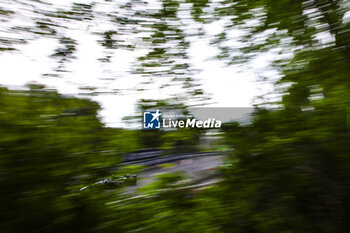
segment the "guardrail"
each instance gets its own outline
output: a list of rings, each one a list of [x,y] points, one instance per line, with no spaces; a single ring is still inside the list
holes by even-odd
[[[118,166],[135,165],[140,165],[149,166],[156,165],[164,163],[167,163],[179,160],[187,159],[196,157],[209,156],[223,155],[222,153],[218,152],[204,152],[200,153],[195,153],[187,154],[173,155],[160,157],[145,159],[143,159],[135,161],[127,162],[119,164]]]

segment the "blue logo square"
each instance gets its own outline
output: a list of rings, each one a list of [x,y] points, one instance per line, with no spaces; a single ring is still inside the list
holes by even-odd
[[[144,111],[143,114],[143,128],[146,129],[160,129],[161,127],[161,114],[158,109],[157,111]]]

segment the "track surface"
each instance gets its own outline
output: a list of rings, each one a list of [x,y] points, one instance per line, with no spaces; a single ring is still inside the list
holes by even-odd
[[[151,182],[155,181],[158,174],[165,173],[180,172],[184,174],[186,178],[193,183],[199,184],[203,183],[212,182],[217,180],[216,176],[217,172],[216,168],[223,163],[223,156],[212,153],[210,154],[198,154],[184,155],[169,157],[163,161],[160,161],[159,158],[152,160],[148,160],[147,163],[149,164],[153,163],[153,165],[147,165],[150,167],[138,175],[138,180],[137,185],[131,186],[125,190],[125,194],[133,194],[137,193],[137,189],[151,183]],[[170,163],[174,166],[165,168],[158,165],[164,163]],[[139,164],[145,164],[143,160],[143,163],[136,163]]]

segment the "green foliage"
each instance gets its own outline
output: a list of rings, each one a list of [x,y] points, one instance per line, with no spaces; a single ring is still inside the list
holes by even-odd
[[[107,1],[99,0],[88,3],[65,2],[61,4],[42,1],[35,1],[20,0],[1,3],[0,10],[1,29],[4,33],[0,37],[0,52],[10,52],[17,49],[19,54],[23,47],[18,45],[41,39],[47,43],[56,43],[57,49],[49,56],[58,64],[52,70],[41,75],[48,77],[66,77],[67,72],[72,71],[69,64],[81,57],[77,55],[80,51],[83,43],[80,37],[85,36],[96,42],[94,48],[99,50],[102,55],[95,62],[110,63],[124,51],[144,50],[133,62],[130,73],[143,75],[143,81],[138,84],[137,91],[142,92],[156,87],[167,91],[163,92],[168,94],[167,98],[180,97],[187,104],[193,103],[188,100],[192,100],[199,104],[208,99],[194,75],[198,72],[192,66],[188,59],[190,44],[181,17],[182,12],[181,8],[185,2],[175,0],[159,2],[159,7],[154,7],[155,2],[133,0],[121,1],[113,0]],[[200,22],[201,9],[208,5],[208,1],[193,1],[193,16]],[[87,94],[95,95],[100,92],[90,90],[86,90]],[[116,93],[115,89],[108,88],[108,93]],[[109,64],[102,64],[104,68]]]
[[[140,132],[137,130],[130,130],[118,128],[107,128],[107,127],[103,129],[103,135],[105,136],[106,140],[105,145],[106,143],[106,147],[113,151],[114,153],[121,154],[134,151],[143,147],[140,141]]]
[[[95,17],[113,22],[113,30],[91,32],[101,37],[98,42],[107,50],[122,48],[135,49],[134,43],[120,38],[141,34],[143,43],[147,44],[148,51],[138,59],[134,72],[148,78],[143,84],[158,84],[159,91],[171,85],[183,87],[186,92],[166,100],[141,100],[137,110],[158,108],[186,110],[186,99],[204,101],[203,92],[193,78],[195,73],[188,61],[189,36],[200,35],[199,30],[192,34],[187,33],[179,16],[187,9],[195,22],[209,23],[219,19],[224,21],[224,30],[215,36],[212,42],[222,52],[216,57],[230,64],[241,63],[269,51],[292,56],[276,57],[274,65],[282,77],[276,83],[276,92],[282,99],[271,103],[278,107],[270,111],[263,105],[257,106],[251,125],[243,126],[234,123],[224,126],[226,144],[234,149],[227,165],[222,167],[222,181],[215,187],[202,191],[183,187],[179,182],[184,178],[178,174],[164,174],[144,190],[151,195],[122,201],[117,193],[84,193],[77,190],[111,174],[109,169],[119,161],[117,155],[143,147],[176,147],[183,144],[194,145],[200,132],[187,129],[169,132],[157,131],[134,131],[104,128],[97,116],[99,106],[92,101],[63,96],[39,85],[31,85],[29,91],[10,91],[4,88],[0,89],[0,180],[1,232],[175,232],[221,232],[254,233],[287,232],[292,233],[349,232],[350,162],[349,158],[350,86],[349,76],[350,48],[350,24],[344,13],[349,12],[349,3],[337,0],[301,1],[282,0],[202,1],[161,1],[159,9],[139,10],[146,4],[141,1],[130,1],[109,13],[95,11],[95,5],[74,4],[68,9],[51,9],[42,1],[16,2],[20,6],[37,6],[35,11],[29,10],[36,18],[34,25],[26,27],[11,27],[1,31],[14,32],[18,36],[1,38],[0,51],[14,50],[17,44],[27,43],[28,33],[56,39],[60,44],[52,56],[61,64],[57,72],[65,72],[61,63],[74,59],[78,41],[59,32],[67,26],[61,22],[88,23]],[[7,23],[17,12],[1,7],[0,18]],[[235,46],[228,46],[232,35],[238,28],[242,34]],[[109,53],[102,61],[112,61]]]
[[[144,191],[150,193],[147,197],[134,201],[130,200],[123,204],[110,204],[109,207],[113,210],[108,218],[114,225],[110,228],[115,230],[117,225],[120,232],[210,232],[221,232],[217,226],[217,221],[222,212],[220,204],[212,197],[213,193],[201,194],[195,194],[191,193],[190,189],[183,189],[177,184],[182,178],[181,174],[165,174],[159,175],[159,180],[144,188]]]
[[[226,220],[227,231],[242,232],[345,232],[350,228],[346,221],[349,211],[348,197],[350,193],[349,186],[350,153],[348,120],[350,97],[348,93],[349,85],[348,75],[349,71],[349,62],[348,45],[349,33],[341,30],[350,26],[342,21],[343,9],[340,1],[327,1],[303,2],[281,1],[277,2],[263,1],[256,3],[252,1],[244,1],[253,5],[247,4],[245,9],[240,11],[241,1],[233,7],[239,13],[237,23],[246,15],[257,7],[265,8],[262,26],[253,33],[270,28],[286,30],[293,39],[294,45],[300,46],[291,60],[277,63],[283,65],[279,67],[283,76],[275,85],[286,84],[281,90],[282,100],[274,103],[280,107],[271,111],[262,106],[255,111],[252,124],[247,126],[232,124],[225,127],[227,143],[234,147],[232,158],[233,164],[232,169],[225,169],[225,180],[223,185],[222,202],[227,204],[227,208],[230,218]],[[322,23],[328,25],[321,28],[334,36],[334,42],[324,43],[315,40],[315,34],[321,32],[313,29]],[[319,19],[301,12],[312,9],[320,14]],[[267,43],[266,46],[275,47],[275,44]],[[263,4],[258,7],[253,4]]]
[[[167,149],[180,151],[182,147],[185,150],[193,150],[193,151],[197,150],[196,146],[198,146],[200,138],[200,133],[201,133],[199,129],[185,128],[180,128],[173,131],[166,132],[162,137],[163,141],[162,148]]]
[[[128,166],[123,166],[121,169],[121,173],[124,174],[132,173],[133,174],[137,174],[141,172],[141,171],[145,169],[145,166],[141,165],[126,165]]]
[[[2,87],[0,91],[0,136],[0,146],[1,150],[0,161],[0,183],[1,221],[0,228],[2,232],[96,232],[99,222],[99,215],[107,196],[98,199],[98,195],[92,196],[80,193],[79,189],[102,177],[107,174],[106,168],[118,162],[118,157],[105,152],[106,148],[102,125],[97,116],[98,104],[89,100],[63,96],[54,91],[45,89],[40,85],[29,85],[30,91],[11,91]]]

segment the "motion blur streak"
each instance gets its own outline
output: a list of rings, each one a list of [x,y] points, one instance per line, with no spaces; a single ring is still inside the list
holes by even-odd
[[[263,0],[259,1],[247,0],[232,1],[220,0],[127,0],[123,1],[99,0],[88,3],[68,1],[59,2],[40,0],[5,0],[0,2],[0,53],[21,55],[27,44],[37,40],[54,41],[58,46],[48,56],[55,64],[49,73],[44,65],[42,75],[23,88],[5,87],[5,77],[1,77],[0,100],[0,233],[69,233],[162,232],[269,233],[273,232],[294,233],[339,233],[350,232],[350,82],[350,2],[341,0]],[[157,109],[175,110],[188,117],[190,107],[210,104],[210,95],[200,86],[204,83],[189,56],[190,43],[199,39],[207,39],[218,53],[213,59],[226,65],[245,69],[254,67],[260,83],[273,83],[275,89],[267,95],[258,97],[250,119],[244,123],[233,122],[223,123],[220,129],[185,128],[140,130],[106,127],[98,116],[101,108],[92,98],[104,94],[126,95],[152,90],[152,97],[140,99],[135,106],[135,115],[124,117],[126,122],[141,124],[142,112]],[[45,84],[53,80],[77,81],[69,74],[83,39],[78,35],[92,36],[102,51],[95,63],[107,67],[104,77],[94,85],[81,85],[78,94],[70,96],[62,94]],[[112,81],[121,77],[108,71],[122,51],[134,52],[137,59],[129,74],[137,74],[141,81],[132,89],[111,88]],[[217,26],[214,35],[205,31],[208,25]],[[260,68],[259,62],[269,63],[268,69]],[[220,77],[212,76],[220,86]],[[39,46],[32,56],[43,49]],[[203,153],[214,156],[202,158]]]

